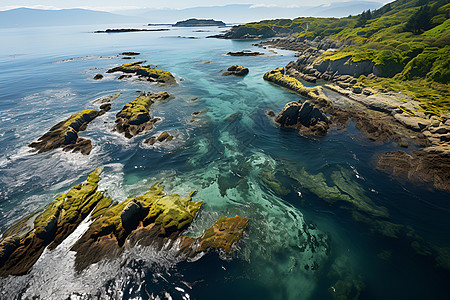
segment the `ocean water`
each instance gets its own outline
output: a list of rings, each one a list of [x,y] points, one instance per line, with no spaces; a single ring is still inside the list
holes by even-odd
[[[437,261],[449,260],[450,205],[448,194],[432,190],[430,186],[395,180],[375,169],[376,155],[397,148],[394,144],[373,143],[351,125],[345,130],[332,129],[325,139],[304,138],[291,130],[279,129],[265,114],[266,108],[278,113],[286,103],[301,99],[297,95],[264,81],[262,74],[295,59],[293,52],[276,50],[278,55],[252,46],[253,41],[233,41],[204,38],[225,30],[221,28],[174,28],[168,31],[107,34],[93,34],[94,30],[142,26],[138,23],[127,26],[108,25],[38,28],[1,29],[0,67],[0,234],[21,218],[51,202],[56,196],[83,180],[97,167],[103,166],[100,188],[117,201],[142,194],[155,182],[162,181],[166,192],[186,195],[197,188],[194,200],[206,202],[186,234],[197,237],[223,215],[248,217],[249,224],[244,236],[231,254],[211,251],[192,261],[180,261],[171,249],[156,250],[149,247],[137,247],[127,251],[117,260],[99,262],[77,275],[73,269],[74,254],[69,248],[90,225],[86,219],[68,239],[53,251],[46,250],[29,274],[0,279],[0,299],[335,299],[422,299],[447,299],[450,272],[436,266]],[[120,92],[120,97],[113,101],[111,111],[93,121],[80,136],[91,140],[94,147],[89,156],[56,150],[41,154],[32,153],[27,145],[36,140],[55,124],[80,110],[98,107],[92,102],[98,97]],[[136,91],[168,91],[174,98],[152,106],[151,114],[162,119],[151,131],[129,140],[112,131],[116,112],[138,95]],[[179,84],[175,86],[163,86],[136,80],[117,80],[118,74],[106,74],[104,79],[95,82],[92,78],[114,66],[128,62],[116,55],[125,51],[141,52],[136,58],[173,73]],[[353,202],[327,202],[324,191],[335,186],[342,192],[352,196]],[[245,78],[222,77],[221,73],[232,64],[242,64],[251,70]],[[170,142],[151,146],[144,144],[145,138],[167,131],[176,137]],[[264,51],[269,55],[260,57],[228,57],[226,52],[242,50]],[[419,245],[431,250],[432,256],[418,254]]]

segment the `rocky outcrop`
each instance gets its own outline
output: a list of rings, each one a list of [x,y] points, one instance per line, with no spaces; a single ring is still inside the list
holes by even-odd
[[[449,192],[450,192],[450,153],[440,153],[434,149],[425,149],[415,151],[410,154],[403,151],[392,151],[381,154],[379,158],[377,167],[381,170],[390,173],[397,179],[407,179],[416,183],[432,183],[435,188]]]
[[[132,247],[138,244],[144,246],[151,245],[160,250],[162,247],[175,249],[178,256],[193,257],[197,254],[212,248],[221,249],[227,252],[232,251],[232,245],[242,238],[248,220],[237,216],[233,218],[222,217],[198,239],[180,235],[187,229],[194,219],[203,202],[192,202],[195,191],[185,198],[176,194],[168,195],[163,192],[163,186],[158,183],[153,185],[148,192],[141,196],[130,198],[120,203],[114,202],[98,190],[100,169],[97,169],[88,176],[87,181],[71,188],[68,192],[59,196],[44,209],[34,213],[21,220],[5,231],[0,242],[0,277],[25,274],[31,269],[46,247],[50,251],[54,249],[72,233],[82,221],[90,215],[91,224],[85,233],[76,241],[71,250],[76,252],[75,261],[75,270],[80,271],[92,264],[107,258],[112,259],[118,257],[126,247]]]
[[[174,137],[171,135],[166,131],[164,131],[157,137],[158,136],[153,136],[145,140],[144,143],[146,143],[152,145],[156,143],[157,142],[161,143],[165,141],[171,141]]]
[[[92,149],[92,145],[90,140],[78,137],[78,133],[86,129],[88,124],[98,116],[104,114],[106,110],[97,111],[92,109],[90,110],[84,110],[71,116],[67,119],[55,125],[45,134],[38,139],[38,142],[29,143],[29,147],[33,148],[39,153],[43,153],[60,147],[63,151],[81,152],[83,154],[88,155]]]
[[[280,126],[288,128],[294,128],[298,130],[301,135],[324,136],[327,134],[329,127],[329,121],[327,116],[317,107],[310,101],[305,101],[303,104],[298,102],[291,102],[285,105],[284,109],[278,115],[275,120]]]
[[[94,221],[83,235],[71,249],[76,252],[75,263],[76,270],[81,271],[91,264],[106,258],[112,259],[118,256],[127,247],[132,247],[138,244],[144,246],[152,246],[159,250],[163,248],[178,248],[178,255],[192,256],[209,248],[221,248],[226,251],[231,251],[231,245],[241,238],[247,223],[247,219],[238,217],[234,218],[222,218],[199,239],[181,236],[182,232],[190,225],[203,202],[193,202],[192,197],[195,191],[187,197],[181,197],[177,194],[168,195],[164,193],[162,185],[155,184],[143,196],[133,197],[119,204],[110,206],[94,217]]]
[[[226,72],[223,73],[222,76],[228,76],[232,75],[239,76],[244,76],[248,74],[249,73],[249,69],[239,65],[234,65],[230,67],[229,67]]]
[[[326,106],[329,104],[329,100],[324,94],[321,87],[306,87],[297,79],[291,76],[285,74],[284,68],[278,68],[274,70],[269,72],[264,75],[264,79],[291,90],[295,92],[312,100],[316,104],[320,106]]]
[[[131,63],[122,65],[108,70],[106,73],[110,73],[121,72],[129,74],[133,74],[141,78],[151,82],[166,83],[176,83],[174,76],[170,72],[156,69],[150,65],[142,65],[147,61],[139,61]]]
[[[151,118],[149,113],[150,107],[154,102],[168,99],[170,96],[167,92],[151,93],[146,93],[144,92],[138,97],[125,105],[121,111],[116,116],[116,124],[114,131],[124,134],[126,138],[131,138],[140,133],[145,132],[153,128],[153,124],[159,120],[156,118]]]
[[[99,80],[103,79],[104,76],[101,74],[97,74],[92,78],[95,80]]]
[[[108,206],[111,204],[111,199],[104,196],[102,192],[97,191],[100,171],[100,169],[97,169],[89,175],[87,181],[73,187],[66,193],[59,196],[44,209],[36,213],[34,213],[19,221],[4,233],[0,245],[0,276],[17,275],[25,274],[29,271],[40,256],[46,247],[51,250],[55,248],[66,238],[70,235],[81,222],[95,207]]]

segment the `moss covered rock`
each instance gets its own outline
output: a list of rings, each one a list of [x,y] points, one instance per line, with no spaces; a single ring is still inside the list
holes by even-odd
[[[84,110],[74,114],[67,119],[53,126],[48,132],[38,139],[38,142],[34,142],[28,145],[35,149],[40,153],[46,152],[57,148],[61,148],[65,151],[80,152],[83,154],[88,155],[92,149],[92,145],[90,140],[78,137],[78,132],[85,130],[90,122],[98,116],[104,114],[105,110],[98,111],[90,109],[91,110]]]
[[[321,87],[306,87],[298,80],[288,75],[284,75],[284,68],[278,68],[274,70],[269,72],[264,75],[264,79],[271,82],[281,86],[289,89],[297,93],[310,99],[315,103],[321,106],[325,106],[329,104],[329,100],[324,94]]]
[[[139,61],[137,62],[129,63],[110,69],[105,73],[113,73],[118,72],[129,73],[134,74],[140,77],[152,82],[165,83],[176,83],[174,76],[170,72],[156,69],[150,65],[142,65],[147,61]]]
[[[223,73],[222,76],[228,76],[232,75],[239,76],[244,76],[248,74],[249,73],[249,69],[239,65],[234,65],[230,67],[229,67],[226,72]]]
[[[55,248],[66,238],[70,235],[81,222],[99,203],[111,203],[111,199],[103,196],[102,192],[97,191],[100,171],[100,169],[97,169],[89,175],[87,181],[73,187],[66,193],[59,196],[44,209],[28,216],[18,222],[5,232],[0,243],[0,276],[18,275],[27,273],[32,267],[47,246],[50,250]]]
[[[150,107],[154,102],[168,99],[171,96],[166,92],[161,92],[157,93],[143,93],[132,101],[126,104],[120,112],[116,116],[116,125],[114,130],[125,135],[126,138],[131,138],[140,133],[145,132],[153,128],[153,125],[158,119],[150,117],[149,110],[150,112]]]

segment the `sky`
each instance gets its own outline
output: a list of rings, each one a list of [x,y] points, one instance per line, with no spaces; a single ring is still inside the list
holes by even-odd
[[[168,1],[154,0],[71,0],[0,0],[0,10],[6,10],[21,7],[25,7],[41,9],[54,9],[79,8],[108,11],[112,12],[121,10],[147,8],[167,8],[178,9],[201,6],[210,6],[232,4],[252,4],[256,6],[280,6],[284,7],[297,6],[316,6],[324,4],[329,4],[333,2],[344,2],[349,0],[264,0],[188,0],[172,0]],[[366,0],[371,1],[385,3],[390,2],[393,0]]]

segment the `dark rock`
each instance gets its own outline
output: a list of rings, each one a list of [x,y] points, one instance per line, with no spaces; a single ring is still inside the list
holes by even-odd
[[[270,117],[275,117],[276,116],[274,112],[271,110],[267,110],[266,109],[265,114]]]
[[[123,52],[118,55],[131,56],[136,56],[141,54],[137,52],[128,51],[130,52]]]
[[[126,205],[122,212],[120,216],[122,222],[122,226],[123,226],[125,230],[130,231],[136,229],[138,225],[148,213],[149,209],[148,207],[144,206],[142,202],[133,199]]]
[[[99,80],[103,78],[104,76],[101,74],[97,74],[92,78],[95,80]]]
[[[154,136],[151,137],[145,140],[144,143],[146,143],[152,145],[156,143],[156,142],[171,141],[173,138],[174,137],[167,132],[168,131],[163,131],[158,137]]]
[[[106,112],[110,110],[111,108],[111,103],[104,103],[106,104],[102,104],[100,107],[101,110]]]
[[[264,55],[264,53],[259,52],[255,52],[247,51],[243,50],[245,51],[233,52],[228,52],[227,55],[232,56],[257,56]]]
[[[78,113],[74,114],[66,120],[59,123],[52,127],[48,132],[38,139],[38,142],[33,142],[28,146],[36,149],[40,154],[57,148],[61,148],[65,151],[80,152],[83,154],[89,154],[92,148],[91,140],[89,140],[78,137],[78,132],[85,130],[88,124],[100,114],[100,112],[95,110],[85,110]]]
[[[275,120],[280,126],[290,128],[294,128],[300,131],[298,132],[306,135],[325,136],[329,128],[329,121],[327,116],[317,107],[309,100],[302,104],[298,102],[292,102],[288,103],[276,118]]]

